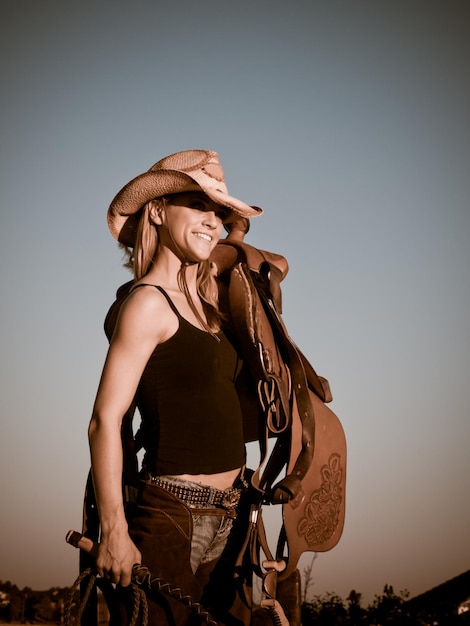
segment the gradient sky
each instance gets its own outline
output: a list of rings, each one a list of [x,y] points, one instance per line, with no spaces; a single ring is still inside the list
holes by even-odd
[[[72,584],[77,572],[77,553],[63,542],[68,528],[80,528],[83,490],[89,463],[86,430],[106,349],[102,323],[117,287],[129,278],[105,221],[106,207],[121,186],[165,155],[187,148],[207,148],[219,151],[231,194],[265,208],[265,215],[252,223],[249,243],[285,255],[291,267],[283,287],[285,321],[291,335],[319,372],[329,379],[335,399],[331,407],[341,419],[348,441],[347,518],[340,545],[315,560],[312,595],[333,591],[344,597],[354,588],[369,602],[388,584],[415,595],[470,569],[470,422],[469,418],[470,320],[470,6],[467,0],[356,0],[146,1],[1,0],[1,168],[0,173],[2,322],[1,326],[0,579],[37,589]]]

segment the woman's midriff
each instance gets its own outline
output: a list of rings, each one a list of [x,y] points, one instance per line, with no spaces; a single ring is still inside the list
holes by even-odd
[[[222,490],[232,487],[236,479],[240,476],[241,468],[230,470],[225,472],[214,474],[204,474],[196,475],[186,474],[171,476],[171,477],[192,482],[195,482]]]

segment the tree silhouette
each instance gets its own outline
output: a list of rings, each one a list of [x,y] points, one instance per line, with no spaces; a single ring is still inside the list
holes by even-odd
[[[347,599],[348,607],[347,606],[348,616],[348,622],[349,626],[361,626],[366,623],[365,619],[367,611],[361,606],[362,595],[354,590],[351,591]]]
[[[302,607],[302,622],[303,626],[342,626],[348,624],[348,614],[343,601],[337,594],[330,592],[323,596],[315,596],[312,602],[304,603]]]
[[[407,609],[405,602],[409,595],[407,591],[400,592],[400,595],[396,595],[392,585],[385,585],[382,596],[376,596],[374,601],[368,612],[368,625],[373,626],[411,626],[416,623],[412,618]]]

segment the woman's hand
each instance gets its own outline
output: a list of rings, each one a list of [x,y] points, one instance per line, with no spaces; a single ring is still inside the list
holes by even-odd
[[[98,554],[96,560],[97,569],[99,574],[107,578],[113,583],[126,587],[131,583],[132,569],[135,564],[141,564],[142,557],[140,552],[131,539],[127,531],[123,532],[114,531],[107,536],[103,534],[98,549]]]

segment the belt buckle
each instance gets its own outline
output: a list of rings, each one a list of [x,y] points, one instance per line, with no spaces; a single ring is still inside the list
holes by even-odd
[[[221,506],[227,509],[231,509],[237,506],[240,498],[240,493],[236,490],[231,490],[233,491],[224,494],[221,501]]]

